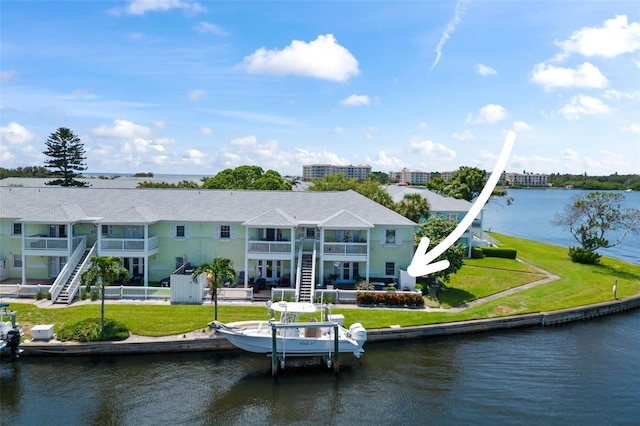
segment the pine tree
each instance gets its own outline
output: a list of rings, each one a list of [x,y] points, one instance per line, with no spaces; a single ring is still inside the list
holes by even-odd
[[[74,134],[70,129],[62,127],[55,132],[51,134],[46,142],[47,149],[43,153],[49,157],[45,162],[45,167],[52,169],[52,173],[57,179],[47,182],[46,185],[72,186],[85,187],[87,183],[74,179],[81,176],[78,172],[86,170],[84,147],[79,137]]]

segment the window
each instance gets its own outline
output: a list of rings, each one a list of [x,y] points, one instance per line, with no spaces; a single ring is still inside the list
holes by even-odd
[[[385,232],[385,243],[388,244],[395,244],[396,242],[396,230],[394,229],[387,229]]]
[[[13,254],[13,267],[16,268],[22,268],[22,255],[20,254]]]
[[[112,226],[110,225],[104,225],[104,223],[101,227],[101,234],[104,235],[111,235],[112,233]]]
[[[12,235],[22,235],[22,224],[20,223],[13,223],[12,231]]]
[[[171,237],[175,239],[184,239],[189,238],[189,226],[187,225],[173,225],[171,229]]]
[[[231,227],[228,225],[221,225],[220,228],[220,239],[231,239]]]
[[[385,265],[385,275],[388,276],[395,276],[395,262],[386,262]]]

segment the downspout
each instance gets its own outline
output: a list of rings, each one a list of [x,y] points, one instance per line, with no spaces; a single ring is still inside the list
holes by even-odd
[[[145,287],[149,286],[148,285],[149,256],[148,253],[148,240],[149,236],[148,229],[148,224],[144,224],[144,245],[143,272],[144,270],[143,277],[143,282]]]

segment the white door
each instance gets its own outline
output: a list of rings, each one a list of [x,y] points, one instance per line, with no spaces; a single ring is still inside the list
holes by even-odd
[[[62,257],[50,256],[49,259],[48,266],[49,278],[53,278],[57,277],[66,263],[68,257]]]

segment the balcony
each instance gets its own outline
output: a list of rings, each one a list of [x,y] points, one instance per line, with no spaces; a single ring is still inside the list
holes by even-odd
[[[147,244],[147,251],[145,252],[145,238],[101,238],[100,243],[99,252],[102,254],[108,254],[114,256],[132,257],[150,255],[156,254],[158,251],[158,236],[148,237]]]
[[[325,242],[323,246],[323,252],[325,257],[329,257],[334,256],[343,258],[344,256],[351,257],[365,257],[367,254],[367,243],[348,243]]]
[[[44,235],[36,235],[34,236],[25,237],[24,242],[23,251],[25,255],[30,256],[36,255],[41,256],[69,256],[71,251],[80,245],[84,241],[86,241],[86,236],[76,236],[71,238],[72,246],[71,250],[69,250],[69,239],[66,237],[51,237]]]
[[[248,241],[248,253],[257,254],[257,253],[266,254],[290,254],[292,245],[290,241]]]

